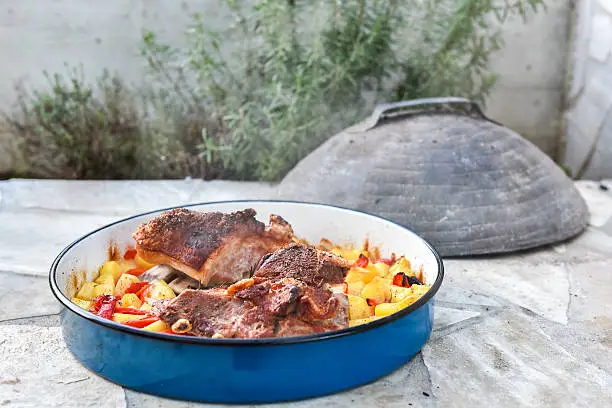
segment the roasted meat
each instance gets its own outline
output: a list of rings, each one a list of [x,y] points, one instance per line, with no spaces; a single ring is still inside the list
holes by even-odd
[[[309,285],[315,286],[319,286],[325,283],[331,285],[343,283],[347,271],[350,266],[344,259],[332,253],[301,244],[292,244],[273,253],[266,254],[260,261],[254,276],[269,279],[276,279],[284,277],[297,279]]]
[[[205,285],[215,285],[232,283],[249,276],[259,260],[264,254],[272,252],[290,243],[294,237],[291,226],[279,216],[271,215],[268,227],[255,219],[256,213],[252,208],[228,214],[217,212],[204,213],[180,208],[164,212],[153,220],[139,226],[133,236],[136,241],[137,252],[146,261],[156,264],[167,264]]]
[[[333,290],[332,285],[343,282],[349,267],[343,259],[322,251],[299,244],[293,244],[275,252],[261,261],[253,277],[237,282],[226,289],[186,290],[172,300],[159,302],[155,307],[155,312],[161,319],[171,326],[181,319],[190,325],[192,334],[205,337],[242,338],[279,337],[316,333],[344,328],[348,326],[348,303],[345,294]]]

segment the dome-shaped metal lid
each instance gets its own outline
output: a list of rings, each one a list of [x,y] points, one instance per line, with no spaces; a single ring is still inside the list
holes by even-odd
[[[461,98],[436,98],[380,105],[369,119],[334,136],[301,161],[280,183],[278,191],[281,198],[338,205],[377,214],[410,228],[425,238],[444,256],[457,256],[509,252],[558,242],[576,235],[588,225],[588,208],[572,182],[554,162],[534,145],[516,133],[486,118],[476,104]]]

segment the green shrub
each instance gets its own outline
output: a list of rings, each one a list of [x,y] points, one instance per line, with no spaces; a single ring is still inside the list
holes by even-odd
[[[125,92],[124,85],[118,77],[104,73],[96,84],[86,84],[80,71],[69,70],[67,76],[46,74],[49,88],[31,93],[22,87],[18,89],[18,108],[12,116],[5,117],[17,138],[18,157],[17,173],[29,177],[75,178],[131,178],[138,160],[137,153],[140,132],[138,118],[131,95]]]
[[[334,133],[368,114],[375,103],[432,96],[465,96],[482,103],[496,80],[488,71],[490,56],[502,46],[499,27],[490,23],[492,19],[502,24],[509,16],[522,15],[543,5],[543,0],[519,0],[500,2],[492,0],[454,0],[394,1],[384,0],[302,1],[260,0],[252,2],[225,0],[237,24],[228,32],[221,34],[208,30],[197,13],[188,29],[184,47],[176,50],[160,44],[153,32],[144,36],[143,53],[147,58],[154,79],[180,103],[200,107],[214,129],[206,127],[207,143],[203,148],[208,158],[219,162],[230,178],[278,180],[298,161]],[[243,44],[229,58],[225,50],[235,44]]]
[[[197,146],[201,130],[197,121],[182,112],[170,112],[167,117],[175,116],[175,122],[161,124],[147,116],[147,112],[165,109],[155,98],[143,98],[141,93],[130,90],[119,76],[104,72],[94,84],[85,80],[82,71],[75,69],[68,69],[66,74],[45,74],[48,81],[48,89],[29,92],[23,87],[18,88],[17,108],[11,113],[3,115],[16,139],[14,151],[17,176],[43,178],[92,179],[174,178],[189,175],[206,178],[208,172]],[[149,109],[154,103],[156,108]]]
[[[464,96],[483,103],[496,79],[488,70],[491,55],[501,47],[500,26],[507,18],[540,9],[544,0],[321,0],[220,0],[236,23],[222,34],[209,29],[197,13],[187,28],[184,45],[176,50],[160,43],[152,31],[144,34],[142,52],[148,63],[151,80],[147,89],[129,90],[118,77],[104,74],[96,84],[86,84],[79,75],[51,76],[49,90],[19,95],[20,109],[8,118],[18,138],[22,174],[40,177],[92,178],[152,178],[185,177],[278,180],[303,157],[336,132],[369,114],[376,103],[433,96]]]

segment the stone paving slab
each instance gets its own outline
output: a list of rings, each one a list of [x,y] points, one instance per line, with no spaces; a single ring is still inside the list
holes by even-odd
[[[127,216],[168,207],[200,202],[251,199],[275,199],[275,186],[267,183],[226,181],[180,180],[140,181],[108,180],[92,182],[88,181],[42,180],[29,180],[13,179],[0,183],[0,207],[22,209],[20,210],[39,209],[89,213],[97,213]]]
[[[31,407],[126,407],[123,389],[91,373],[77,362],[65,347],[59,327],[44,327],[13,325],[0,325],[0,364],[0,406]]]
[[[478,323],[440,338],[424,347],[423,356],[433,384],[440,386],[433,391],[441,406],[465,407],[482,406],[548,406],[552,407],[573,406],[612,406],[612,396],[609,391],[612,384],[612,378],[609,373],[593,365],[582,361],[553,341],[540,328],[535,320],[524,314],[505,311],[498,315],[489,317]]]
[[[539,262],[537,255],[521,258],[504,257],[489,259],[485,263],[481,260],[451,260],[445,261],[445,270],[455,272],[454,275],[461,279],[464,287],[468,281],[472,287],[477,286],[479,293],[493,295],[528,309],[551,320],[561,323],[567,323],[567,311],[569,300],[569,285],[567,268],[563,265],[557,265]],[[457,271],[453,271],[456,267]]]
[[[116,217],[101,215],[76,213],[43,209],[27,210],[0,210],[0,271],[43,276],[47,276],[52,262],[62,249],[81,236],[91,231],[116,220]]]
[[[503,256],[445,260],[446,278],[436,299],[435,324],[431,339],[421,353],[399,370],[374,383],[330,396],[287,404],[274,404],[269,406],[338,407],[350,405],[358,407],[457,406],[481,407],[551,406],[612,406],[612,314],[609,310],[612,275],[612,191],[601,189],[595,182],[578,182],[577,186],[587,201],[591,212],[591,227],[577,238],[554,246]],[[12,180],[0,183],[0,365],[0,403],[9,406],[58,406],[147,407],[218,406],[174,401],[123,389],[90,373],[71,357],[64,345],[59,328],[58,308],[48,289],[46,278],[51,261],[64,246],[87,231],[133,213],[192,202],[248,198],[274,198],[273,186],[254,183],[211,183],[189,180],[153,182],[75,182]],[[15,355],[24,356],[15,362]]]
[[[56,299],[50,291],[47,276],[31,276],[5,272],[0,272],[0,321],[4,321],[35,316],[41,316],[51,314],[55,314],[60,312],[60,306]]]

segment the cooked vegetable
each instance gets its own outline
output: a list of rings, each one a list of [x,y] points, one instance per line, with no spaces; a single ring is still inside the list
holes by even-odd
[[[172,331],[166,323],[160,320],[158,320],[142,328],[145,330],[156,332],[165,332],[169,330]]]
[[[390,300],[391,298],[390,286],[388,280],[377,276],[378,277],[373,278],[369,283],[365,285],[361,293],[361,297],[368,299],[372,299],[378,303],[382,303]]]
[[[158,300],[163,299],[170,299],[176,297],[176,295],[172,289],[168,285],[165,281],[161,280],[156,280],[151,283],[151,285],[145,296]]]
[[[100,268],[98,276],[91,282],[85,282],[71,300],[75,304],[104,318],[133,327],[155,332],[189,335],[192,328],[191,322],[185,319],[180,319],[171,327],[152,313],[152,305],[159,300],[176,298],[176,294],[166,281],[159,279],[151,282],[141,281],[138,277],[153,266],[140,258],[134,249],[128,249],[121,260],[105,262]],[[335,246],[330,242],[322,241],[328,250],[346,259],[351,265],[344,282],[329,288],[341,297],[345,293],[348,299],[349,327],[365,324],[400,311],[415,302],[430,289],[429,285],[420,281],[412,269],[410,261],[403,256],[396,259],[394,252],[389,258],[381,258],[380,248],[368,246],[367,242],[361,250],[350,247],[344,248]],[[422,278],[423,273],[417,275]]]
[[[408,283],[411,285],[422,285],[422,284],[416,276],[411,276],[413,275],[409,276],[408,277]]]
[[[94,298],[95,298],[94,290],[96,285],[94,282],[85,282],[80,289],[77,294],[76,297],[83,300],[90,300]]]
[[[130,249],[129,249],[125,252],[124,257],[125,260],[134,260],[137,254],[137,253],[136,249],[132,248]]]
[[[374,277],[378,276],[378,272],[374,270],[374,271],[358,267],[352,267],[349,271],[344,281],[350,284],[354,282],[360,281],[365,283],[369,283]]]
[[[142,319],[146,317],[146,313],[145,311],[145,315],[139,315],[120,313],[115,312],[113,315],[112,320],[116,322],[123,323],[129,322]]]
[[[138,296],[133,293],[127,293],[122,296],[121,301],[120,300],[121,307],[128,307],[135,308],[139,309],[142,305],[142,301],[138,298]]]
[[[135,315],[145,315],[149,312],[138,309],[129,307],[127,307],[117,306],[115,309],[115,313],[119,313]]]
[[[107,296],[111,296],[114,294],[114,290],[113,285],[109,284],[99,284],[94,287],[94,297],[102,296],[109,295]]]
[[[89,300],[85,300],[77,298],[72,298],[71,301],[78,306],[86,310],[89,310],[91,307],[93,303],[93,302]]]
[[[144,304],[140,307],[140,311],[141,310],[149,311],[152,310],[152,306],[148,303],[142,303]]]
[[[411,265],[409,261],[404,257],[403,256],[393,264],[390,268],[389,272],[393,275],[394,275],[398,273],[403,272],[407,274],[412,274]]]
[[[124,323],[125,324],[129,326],[139,328],[143,328],[150,325],[151,324],[156,322],[159,321],[159,317],[143,317],[145,318],[140,318],[136,320],[131,320]]]
[[[365,299],[359,296],[355,296],[348,294],[349,308],[349,319],[353,320],[358,319],[366,318],[371,316],[371,310],[367,303]]]
[[[361,292],[363,289],[365,285],[364,281],[361,280],[350,283],[347,283],[347,293],[351,295],[358,296],[360,296]]]
[[[126,294],[136,294],[142,289],[150,285],[148,282],[133,282],[125,291]]]
[[[383,317],[394,313],[402,309],[403,308],[401,303],[382,303],[375,306],[375,315],[379,317]]]
[[[382,277],[386,277],[389,273],[390,266],[385,263],[381,262],[370,263],[370,267],[378,273],[378,276]]]
[[[99,284],[104,284],[113,286],[115,285],[115,281],[113,276],[109,274],[105,274],[107,275],[101,275],[93,281],[96,283]]]
[[[134,260],[136,264],[140,267],[147,269],[149,269],[156,265],[149,263],[143,259],[138,255],[137,254]]]
[[[148,270],[146,268],[136,267],[138,268],[133,268],[126,271],[125,273],[128,274],[135,276],[139,276]]]
[[[405,298],[405,297],[409,296],[414,292],[409,288],[402,287],[400,286],[393,285],[390,287],[391,297],[391,302],[393,303],[398,302]]]
[[[354,265],[362,268],[366,268],[368,266],[369,260],[363,253],[360,253],[358,258],[355,262]]]
[[[114,296],[103,295],[96,297],[93,303],[91,311],[100,317],[108,319],[112,319],[117,300]]]
[[[107,275],[111,275],[114,280],[113,285],[119,278],[122,275],[123,271],[119,263],[115,261],[106,261],[100,269],[99,276]]]
[[[368,298],[369,299],[366,299],[367,304],[372,307],[374,307],[378,305],[380,303],[376,301],[376,300]]]
[[[370,322],[374,319],[383,317],[397,312],[413,303],[429,290],[430,286],[419,281],[412,269],[410,261],[403,256],[397,258],[393,252],[390,258],[380,258],[380,251],[376,248],[372,248],[366,243],[361,251],[348,247],[344,248],[337,246],[332,247],[331,252],[341,256],[353,264],[346,277],[349,306],[349,327]],[[367,263],[363,257],[368,257]],[[368,255],[373,254],[374,258]]]
[[[366,318],[351,320],[349,322],[349,327],[351,327],[369,323],[379,318],[380,317],[374,316]]]
[[[124,273],[119,279],[115,287],[115,295],[119,296],[123,296],[128,288],[130,288],[133,283],[137,283],[140,281],[137,277],[127,273]]]

